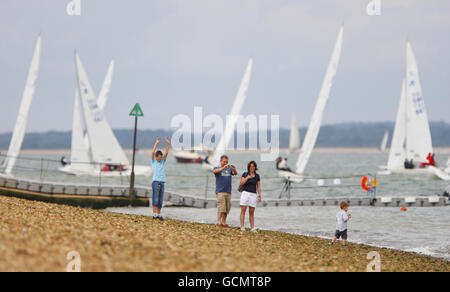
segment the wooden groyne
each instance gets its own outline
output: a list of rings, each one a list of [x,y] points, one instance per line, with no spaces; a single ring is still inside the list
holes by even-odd
[[[94,185],[66,184],[34,181],[0,176],[0,195],[12,196],[22,198],[47,202],[51,202],[96,209],[101,209],[109,207],[138,206],[149,206],[153,190],[149,187],[139,186],[135,187],[136,195],[136,199],[130,200],[129,195],[129,188],[125,186],[115,185]],[[259,205],[260,207],[319,206],[338,206],[341,201],[347,201],[353,206],[370,206],[370,197],[339,197],[341,198],[287,199],[270,199],[262,201]],[[448,198],[440,196],[383,196],[376,199],[375,207],[426,207],[445,206],[449,204]],[[166,191],[164,198],[166,202],[175,206],[199,208],[217,208],[217,203],[215,198],[203,198]],[[239,207],[239,200],[233,200],[231,204],[235,207]]]
[[[293,199],[289,200],[285,199],[274,199],[264,200],[260,203],[258,203],[258,207],[291,207],[334,206],[339,206],[341,201],[346,201],[352,206],[371,206],[370,198],[360,197],[354,197],[350,198],[346,197],[334,198],[301,199]],[[378,207],[400,207],[404,206],[409,207],[429,207],[448,206],[449,201],[446,197],[434,196],[395,197],[388,197],[379,197],[373,206]],[[176,205],[188,207],[205,208],[217,208],[217,201],[212,199],[193,198],[169,193],[166,196],[168,201]],[[239,207],[240,200],[232,200],[232,207]]]

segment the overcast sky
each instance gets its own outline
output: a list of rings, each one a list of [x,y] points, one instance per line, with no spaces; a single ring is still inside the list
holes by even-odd
[[[116,66],[110,96],[104,111],[112,128],[131,128],[133,124],[128,115],[135,102],[141,102],[145,115],[140,126],[149,129],[169,129],[171,118],[177,114],[192,115],[194,106],[203,106],[205,114],[214,113],[225,115],[229,111],[249,58],[254,57],[254,69],[248,97],[243,110],[243,114],[280,114],[282,127],[289,127],[292,110],[296,113],[300,126],[308,125],[341,22],[345,22],[344,43],[340,65],[324,119],[324,123],[390,121],[395,119],[403,76],[405,72],[405,40],[409,37],[417,58],[429,120],[450,122],[450,0],[381,0],[382,7],[381,16],[368,16],[365,9],[370,0],[129,0],[81,0],[81,16],[68,16],[65,10],[69,0],[0,0],[0,132],[11,131],[14,125],[37,35],[42,32],[42,54],[40,72],[28,124],[28,131],[71,130],[74,90],[76,85],[73,51],[78,51],[94,88],[98,93],[111,58],[115,60]]]

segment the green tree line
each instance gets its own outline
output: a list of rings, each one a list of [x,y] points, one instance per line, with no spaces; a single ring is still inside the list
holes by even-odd
[[[388,145],[390,144],[394,127],[394,123],[390,122],[384,123],[348,123],[322,126],[317,143],[317,147],[379,147],[383,136],[387,129],[390,134]],[[24,140],[23,149],[70,149],[71,145],[71,131],[62,132],[58,131],[49,131],[40,133],[27,133]],[[434,147],[450,147],[450,124],[443,122],[432,122],[430,125],[433,142]],[[166,130],[139,130],[137,144],[139,148],[151,148],[154,142],[157,137],[171,136],[174,131]],[[132,148],[133,129],[117,129],[113,131],[123,148]],[[289,129],[280,129],[279,136],[279,144],[281,148],[286,148],[289,144]],[[8,149],[12,133],[4,133],[0,135],[0,149],[4,150]],[[302,141],[306,133],[307,128],[300,128],[300,136]],[[245,139],[248,140],[248,134]]]

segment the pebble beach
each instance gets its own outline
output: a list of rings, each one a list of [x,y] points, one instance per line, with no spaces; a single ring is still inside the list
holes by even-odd
[[[418,254],[357,244],[351,244],[345,248],[339,245],[329,246],[328,240],[273,231],[243,232],[236,228],[222,228],[212,225],[187,222],[167,219],[163,222],[144,216],[110,213],[108,212],[0,196],[0,271],[66,271],[69,262],[68,253],[75,251],[80,255],[82,272],[94,271],[239,271],[248,272],[265,271],[269,272],[288,271],[365,271],[368,264],[367,254],[372,251],[379,252],[381,259],[381,271],[437,271],[446,272],[450,271],[450,262],[444,260]]]

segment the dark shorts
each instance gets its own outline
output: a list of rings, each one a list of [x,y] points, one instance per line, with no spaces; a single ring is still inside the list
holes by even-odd
[[[343,231],[336,230],[335,236],[337,239],[342,238],[343,240],[347,240],[347,229]]]

